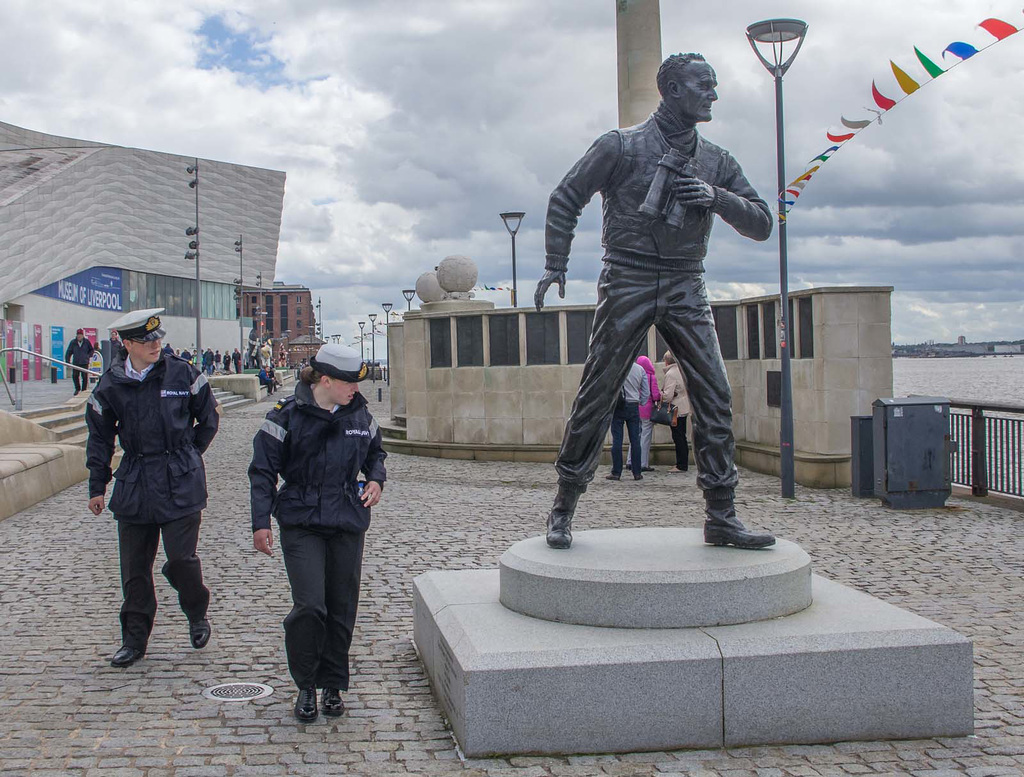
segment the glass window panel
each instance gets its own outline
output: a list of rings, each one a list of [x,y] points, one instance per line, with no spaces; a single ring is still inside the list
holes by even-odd
[[[431,368],[451,367],[452,361],[450,327],[450,319],[447,317],[431,319],[429,321]]]
[[[735,360],[739,358],[738,351],[737,312],[738,306],[732,305],[712,306],[719,346],[724,360]]]
[[[519,366],[520,362],[519,347],[519,315],[491,315],[488,320],[489,328],[490,366]]]
[[[567,333],[567,360],[569,364],[585,363],[588,353],[594,318],[594,311],[568,311],[566,315]]]
[[[799,297],[799,317],[800,339],[800,358],[814,358],[812,296]]]
[[[470,366],[483,366],[483,358],[482,316],[461,316],[456,318],[457,363],[459,367]]]
[[[559,364],[559,346],[558,313],[550,312],[548,313],[527,313],[526,318],[527,340],[527,365]]]
[[[774,301],[763,303],[762,310],[762,328],[764,344],[764,358],[776,358],[777,354],[777,329],[775,315],[776,306]]]
[[[758,307],[756,304],[746,305],[746,322],[747,332],[748,354],[748,359],[760,359],[760,343],[758,313]]]

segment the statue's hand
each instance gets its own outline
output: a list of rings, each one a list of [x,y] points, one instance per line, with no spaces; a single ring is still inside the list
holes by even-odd
[[[676,176],[671,184],[677,200],[689,206],[694,205],[709,207],[715,202],[715,188],[701,179],[689,176]]]
[[[535,305],[538,312],[543,308],[544,298],[549,288],[552,284],[557,282],[559,290],[559,297],[564,300],[565,294],[566,275],[564,271],[546,270],[544,274],[538,283],[535,294]]]

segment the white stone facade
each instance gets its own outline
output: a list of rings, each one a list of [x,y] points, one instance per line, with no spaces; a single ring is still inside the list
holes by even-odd
[[[195,196],[186,167],[194,163],[194,158],[52,136],[0,122],[0,231],[5,237],[0,243],[0,302],[8,302],[76,272],[100,265],[195,279],[195,264],[183,258],[189,242],[184,230],[195,223]],[[234,242],[244,234],[245,277],[252,282],[260,271],[266,284],[272,281],[277,257],[285,179],[283,172],[200,159],[200,257],[202,280],[231,283],[240,270]]]

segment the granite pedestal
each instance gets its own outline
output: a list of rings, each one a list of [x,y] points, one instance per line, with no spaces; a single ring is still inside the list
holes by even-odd
[[[429,572],[414,579],[414,639],[435,693],[465,754],[474,757],[496,754],[622,752],[766,744],[967,735],[973,731],[972,650],[971,642],[947,628],[809,572],[806,555],[794,544],[781,542],[772,550],[744,551],[704,546],[694,529],[628,529],[577,533],[572,550],[544,552],[542,537],[517,544],[501,558],[501,570]],[[588,584],[595,586],[593,614],[631,627],[611,627],[559,622],[546,602],[549,587],[584,606]],[[637,626],[645,619],[628,613],[646,608],[630,589],[650,591],[659,604],[648,614],[656,620],[699,619],[706,625],[673,628]],[[774,587],[793,614],[737,623],[737,615],[770,612],[763,606],[751,607],[749,599],[768,601]],[[707,600],[670,606],[672,593]],[[635,549],[654,536],[659,541],[637,560]],[[526,615],[503,605],[506,600],[541,617]],[[721,584],[728,607],[713,603]],[[801,607],[801,579],[812,597]],[[748,584],[747,598],[728,589]]]

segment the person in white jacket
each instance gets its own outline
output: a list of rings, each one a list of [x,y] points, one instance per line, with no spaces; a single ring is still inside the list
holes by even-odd
[[[686,383],[678,364],[670,351],[666,351],[663,358],[666,370],[664,384],[661,390],[661,401],[670,403],[671,407],[676,411],[676,423],[671,428],[672,439],[675,447],[676,463],[675,467],[669,469],[670,472],[684,472],[688,470],[689,450],[686,434],[687,417],[691,411],[691,407],[687,391]]]

